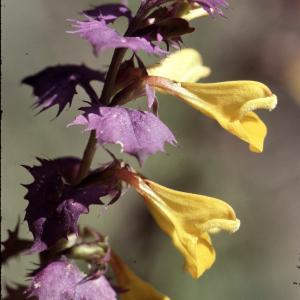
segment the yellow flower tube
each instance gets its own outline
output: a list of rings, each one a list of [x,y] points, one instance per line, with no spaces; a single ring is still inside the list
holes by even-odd
[[[189,272],[194,278],[200,277],[205,271],[211,267],[215,260],[215,252],[210,238],[210,234],[214,234],[222,230],[232,233],[238,230],[241,222],[237,219],[234,211],[226,202],[210,197],[173,190],[146,179],[141,178],[139,175],[125,170],[122,170],[119,176],[133,186],[136,190],[144,199],[147,207],[161,229],[170,236],[175,246],[185,258],[185,270]]]
[[[181,5],[177,7],[177,14],[176,16],[184,19],[188,21],[190,21],[194,19],[210,15],[208,13],[208,12],[199,5],[193,4],[195,5],[191,5],[187,2],[189,1],[181,1]]]
[[[116,254],[112,252],[110,262],[117,280],[118,284],[120,288],[125,290],[119,295],[121,300],[170,300],[170,298],[162,294],[156,290],[148,283],[143,280],[133,273],[130,269]]]
[[[186,48],[179,51],[174,52],[164,59],[158,64],[148,67],[147,71],[150,76],[156,76],[163,77],[179,82],[185,81],[190,82],[196,82],[200,79],[204,78],[210,75],[211,71],[208,67],[204,66],[203,63],[202,57],[199,52],[194,49],[190,48]]]
[[[195,62],[195,64],[191,69],[191,75],[186,82],[181,82],[180,74],[178,66],[180,60],[184,61],[185,57],[189,57],[189,51],[185,52],[180,51],[163,61],[161,65],[155,68],[150,68],[149,71],[150,76],[144,81],[159,91],[176,96],[186,103],[207,116],[216,120],[224,129],[248,143],[251,151],[259,153],[263,151],[264,140],[267,133],[267,128],[263,122],[254,111],[258,109],[266,109],[271,110],[275,108],[277,104],[277,98],[268,87],[259,82],[251,81],[236,81],[213,83],[195,83],[197,77],[201,78],[200,72],[201,68],[202,60],[195,59],[196,55],[191,56],[190,60],[187,58],[188,63],[183,63],[184,70],[190,66]],[[177,65],[177,74],[175,70]]]

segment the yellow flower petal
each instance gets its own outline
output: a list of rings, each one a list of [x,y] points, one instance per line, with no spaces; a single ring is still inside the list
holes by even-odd
[[[208,115],[216,119],[222,127],[243,140],[249,143],[251,150],[255,152],[262,152],[264,140],[267,132],[266,126],[253,111],[257,109],[266,109],[271,110],[275,108],[277,104],[277,97],[273,95],[269,88],[261,83],[252,81],[237,81],[233,82],[225,82],[209,84],[204,84],[182,83],[182,87],[186,89],[198,98],[195,103],[195,97],[186,98],[187,102],[195,108]]]
[[[209,269],[215,260],[215,252],[211,242],[209,234],[218,233],[221,229],[232,233],[239,229],[240,222],[236,217],[232,208],[226,203],[217,199],[205,196],[181,192],[170,189],[148,180],[138,178],[138,183],[133,184],[137,191],[145,200],[146,205],[159,226],[171,237],[175,246],[182,254],[185,258],[185,269],[195,278],[201,276],[205,270]]]
[[[126,290],[126,292],[120,294],[119,296],[121,300],[170,300],[170,298],[162,294],[156,290],[148,283],[144,281],[132,272],[128,266],[114,253],[112,253],[110,262],[117,280],[118,284],[122,289]]]
[[[147,69],[149,75],[154,76],[158,76],[167,78],[175,81],[182,82],[180,81],[196,82],[200,79],[206,77],[211,73],[210,68],[203,66],[202,56],[195,50],[191,48],[187,48],[175,52],[160,62],[160,64],[152,66]]]
[[[202,7],[198,7],[200,8],[195,8],[190,10],[182,15],[181,18],[186,19],[184,20],[190,21],[197,18],[201,17],[208,16],[207,10],[206,12]]]
[[[180,7],[177,8],[177,14],[176,16],[184,19],[188,21],[192,20],[193,19],[201,17],[208,16],[208,13],[200,6],[196,6],[195,4],[192,8],[190,4],[185,1],[181,1],[183,2]]]
[[[253,81],[238,81],[214,83],[205,84],[184,82],[182,83],[172,82],[165,78],[152,77],[147,81],[161,91],[169,93],[178,97],[186,103],[190,105],[195,109],[216,120],[226,130],[248,143],[251,151],[258,152],[262,152],[265,137],[267,133],[267,128],[263,122],[253,111],[257,109],[266,109],[271,110],[275,108],[277,104],[277,97],[272,93],[268,87],[261,83]]]

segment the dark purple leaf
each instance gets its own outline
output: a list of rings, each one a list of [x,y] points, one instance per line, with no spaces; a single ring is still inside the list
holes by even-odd
[[[93,101],[97,96],[89,83],[94,80],[102,82],[105,78],[104,73],[93,70],[83,65],[56,65],[58,66],[49,67],[34,75],[25,78],[21,82],[33,86],[33,93],[38,98],[34,104],[34,108],[41,107],[41,112],[55,105],[58,105],[58,110],[57,117],[67,105],[71,106],[73,98],[76,93],[76,86],[79,85],[86,91]]]
[[[66,238],[68,234],[77,233],[77,224],[80,214],[89,212],[89,205],[94,204],[102,204],[99,198],[112,192],[109,187],[100,185],[83,187],[74,187],[69,184],[70,178],[74,178],[74,170],[78,169],[79,160],[74,158],[62,158],[64,159],[52,160],[39,159],[41,166],[26,167],[35,180],[31,184],[25,185],[28,191],[25,198],[29,202],[26,211],[25,219],[28,223],[30,231],[34,234],[34,243],[30,252],[35,252],[42,251],[53,245],[61,238]]]
[[[70,125],[85,125],[87,130],[96,130],[96,136],[98,141],[101,145],[112,143],[121,145],[123,151],[136,157],[142,165],[146,157],[159,151],[164,151],[164,145],[166,142],[174,145],[176,142],[175,138],[171,131],[153,114],[149,112],[120,107],[103,107],[93,106],[84,109],[85,113],[77,117]]]
[[[26,286],[20,285],[18,284],[14,287],[11,286],[6,284],[5,287],[7,295],[6,296],[3,300],[23,300],[28,299],[26,300],[31,300],[38,299],[35,297],[26,297],[25,294],[24,294],[27,288]]]
[[[115,4],[106,4],[98,6],[88,10],[83,11],[83,14],[87,15],[87,16],[95,18],[99,20],[103,20],[107,23],[109,23],[113,22],[117,19],[122,16],[127,17],[130,21],[132,18],[132,14],[129,8],[126,6],[122,4],[118,4],[114,3]]]
[[[150,42],[146,38],[138,37],[123,37],[112,28],[109,27],[104,20],[98,20],[88,17],[89,18],[85,21],[69,20],[72,22],[72,26],[77,29],[73,31],[68,32],[77,34],[81,37],[89,41],[93,47],[95,55],[107,49],[122,48],[128,48],[134,51],[141,50],[151,54],[161,55],[165,55],[167,52],[161,49]]]
[[[32,246],[32,242],[26,239],[21,239],[18,237],[19,231],[20,220],[18,220],[18,222],[14,230],[15,231],[12,231],[8,230],[8,236],[7,240],[1,243],[2,244],[4,248],[2,252],[1,253],[1,258],[2,264],[5,264],[8,259],[10,258],[18,255]]]
[[[100,277],[95,279],[85,280],[86,275],[79,270],[75,265],[66,260],[62,260],[60,261],[56,261],[51,263],[37,273],[34,277],[30,286],[27,291],[28,296],[36,296],[40,300],[95,300],[116,300],[116,293],[112,288],[109,283],[103,275]]]
[[[139,20],[144,19],[151,11],[155,9],[159,9],[161,5],[174,2],[174,0],[142,0],[140,6],[138,10],[135,18]]]

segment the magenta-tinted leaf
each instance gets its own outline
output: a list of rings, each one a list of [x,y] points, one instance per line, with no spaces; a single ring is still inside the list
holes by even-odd
[[[34,296],[41,300],[72,300],[116,300],[116,294],[104,276],[95,279],[85,280],[86,275],[79,270],[74,264],[66,260],[61,260],[52,262],[35,274],[30,286],[27,291],[27,296]]]
[[[94,80],[102,82],[105,78],[104,73],[93,70],[83,65],[56,65],[58,66],[49,67],[37,73],[22,80],[22,82],[33,87],[33,92],[37,99],[33,106],[36,108],[40,107],[42,112],[43,111],[55,105],[58,105],[58,111],[57,115],[59,115],[68,104],[71,105],[73,98],[76,93],[76,86],[79,85],[87,92],[92,100],[98,97],[97,96],[90,85],[90,82]]]
[[[120,17],[125,17],[129,19],[130,21],[132,18],[132,14],[129,8],[122,4],[118,4],[114,3],[112,4],[106,4],[98,6],[88,10],[83,11],[83,14],[97,19],[99,20],[103,20],[107,23],[109,23],[113,22]]]
[[[20,220],[19,220],[14,230],[13,231],[9,230],[8,231],[8,237],[6,241],[0,243],[3,245],[3,251],[1,251],[1,258],[2,264],[5,264],[8,259],[10,258],[18,255],[32,246],[32,242],[26,239],[22,239],[18,237],[19,231]]]
[[[165,55],[167,52],[161,49],[150,42],[146,38],[140,37],[123,37],[112,28],[109,27],[104,20],[99,20],[88,17],[87,21],[81,21],[71,20],[73,27],[78,29],[68,32],[77,34],[81,37],[89,41],[93,47],[95,55],[107,49],[122,48],[128,48],[134,51],[141,50],[151,54],[161,55]]]
[[[68,234],[77,233],[77,224],[79,217],[82,213],[88,213],[90,204],[102,204],[99,198],[112,192],[107,185],[103,186],[99,185],[95,186],[79,187],[74,187],[70,185],[70,178],[74,178],[74,171],[77,170],[80,160],[73,158],[62,158],[64,159],[52,160],[39,159],[41,165],[32,167],[26,167],[35,180],[31,184],[25,185],[28,191],[25,198],[29,202],[26,211],[25,219],[28,223],[29,228],[34,237],[34,243],[30,252],[37,252],[42,251],[53,245],[61,238],[66,238]]]
[[[85,113],[77,117],[70,125],[82,125],[86,126],[86,130],[96,130],[96,135],[97,139],[100,144],[107,144],[112,143],[121,145],[123,151],[136,157],[142,165],[146,157],[159,151],[164,151],[164,145],[166,142],[174,145],[176,142],[175,138],[171,131],[153,114],[149,112],[120,107],[99,107],[95,106],[93,107],[84,108]]]

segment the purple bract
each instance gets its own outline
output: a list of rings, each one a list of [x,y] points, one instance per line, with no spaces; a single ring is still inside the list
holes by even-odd
[[[77,117],[70,125],[85,125],[87,130],[96,130],[96,135],[97,139],[100,144],[107,144],[112,143],[121,145],[123,151],[136,157],[141,164],[145,161],[146,157],[159,151],[164,151],[164,145],[166,142],[174,145],[176,144],[176,139],[170,130],[153,114],[149,112],[120,107],[89,107],[84,109],[85,113]]]
[[[103,20],[107,23],[109,23],[113,22],[120,17],[125,17],[129,19],[130,21],[132,18],[132,14],[130,9],[126,6],[122,4],[118,4],[114,3],[115,4],[106,4],[98,6],[88,10],[83,11],[83,14],[97,19],[99,20]]]
[[[58,116],[66,106],[67,104],[71,105],[73,98],[76,93],[76,86],[79,85],[91,96],[91,100],[97,98],[97,96],[91,87],[90,82],[94,80],[102,82],[105,78],[104,73],[93,70],[83,65],[59,65],[57,66],[49,67],[34,75],[24,78],[22,82],[33,87],[34,95],[38,97],[38,98],[34,104],[34,108],[41,107],[41,112],[55,105],[59,107],[57,115]]]
[[[93,47],[94,51],[94,54],[99,54],[107,49],[122,48],[128,48],[134,51],[142,50],[148,53],[152,54],[161,55],[165,55],[167,52],[161,49],[150,42],[146,38],[140,37],[125,37],[121,36],[118,32],[108,26],[104,20],[99,20],[88,17],[87,21],[82,21],[70,20],[73,27],[78,28],[73,31],[69,31],[69,33],[76,33],[81,37],[89,41]]]
[[[116,293],[112,288],[107,280],[103,275],[100,277],[95,279],[85,280],[86,275],[79,270],[75,265],[66,260],[61,260],[52,262],[44,268],[39,271],[34,277],[30,286],[25,293],[30,297],[34,296],[41,300],[65,300],[69,299],[76,300],[116,300]]]
[[[23,239],[19,238],[19,232],[20,220],[19,220],[14,230],[12,231],[8,230],[8,237],[6,241],[2,242],[1,243],[3,247],[3,251],[1,251],[1,258],[2,264],[5,264],[10,258],[18,255],[32,246],[32,242],[26,239]]]
[[[25,198],[29,202],[26,211],[25,219],[28,223],[29,228],[34,237],[34,242],[30,252],[37,252],[42,251],[53,245],[61,238],[67,238],[67,234],[77,233],[77,224],[80,214],[89,212],[89,205],[94,204],[103,204],[99,198],[112,193],[111,187],[102,185],[83,187],[74,187],[69,180],[74,177],[74,171],[78,169],[80,163],[79,159],[69,157],[60,159],[52,160],[38,159],[41,165],[32,167],[25,166],[34,178],[34,182],[25,186],[28,191]]]

